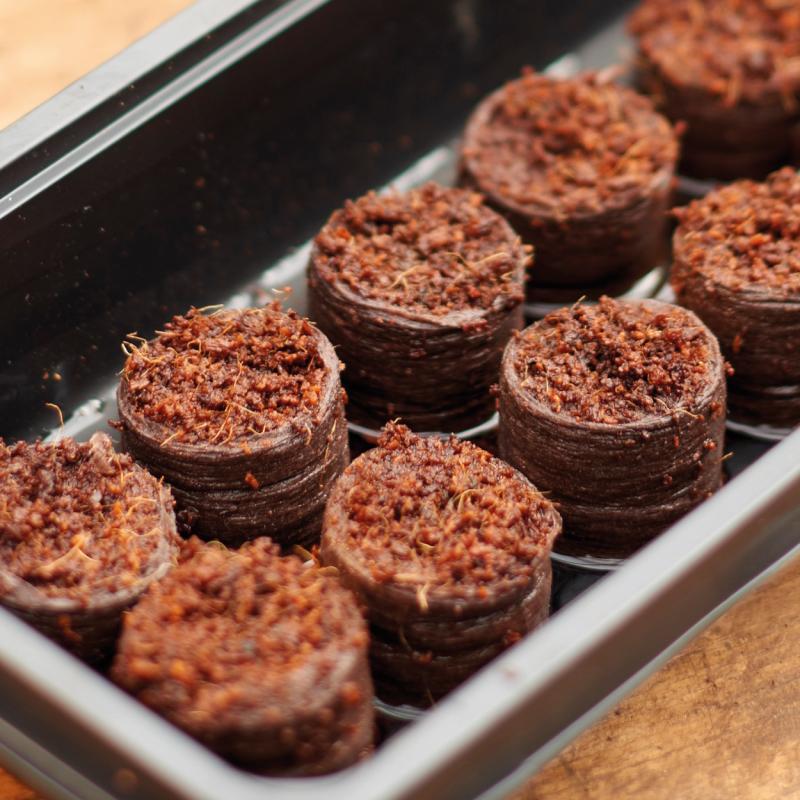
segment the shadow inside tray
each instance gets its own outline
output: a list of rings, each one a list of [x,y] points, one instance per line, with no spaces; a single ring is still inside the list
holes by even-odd
[[[551,615],[564,607],[606,575],[607,573],[596,571],[587,571],[573,568],[553,561],[553,585],[551,599]]]

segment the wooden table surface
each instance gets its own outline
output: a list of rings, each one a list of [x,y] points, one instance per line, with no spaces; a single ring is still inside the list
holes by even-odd
[[[589,730],[553,760],[515,800],[564,800],[581,799],[615,800],[768,800],[800,797],[800,561],[795,561],[725,614],[593,728]]]
[[[188,0],[0,0],[0,130],[97,66],[189,4]]]
[[[795,562],[730,611],[604,719],[558,756],[516,796],[515,800],[674,800],[767,800],[800,797],[800,562]],[[185,6],[188,0],[0,0],[0,129]],[[0,800],[33,800],[37,795],[0,770]]]

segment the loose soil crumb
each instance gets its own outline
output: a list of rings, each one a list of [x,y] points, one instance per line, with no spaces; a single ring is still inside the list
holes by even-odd
[[[794,169],[788,167],[771,174],[763,184],[748,180],[739,181],[719,189],[675,212],[680,224],[676,239],[681,242],[681,259],[683,268],[694,271],[713,283],[722,285],[734,292],[765,291],[778,298],[800,298],[800,177]]]
[[[715,0],[708,2],[693,0],[644,0],[632,16],[628,25],[646,59],[655,65],[673,85],[700,88],[720,97],[730,107],[738,103],[763,101],[765,92],[782,95],[787,109],[797,109],[796,93],[800,88],[800,7],[790,0]]]
[[[210,724],[221,717],[242,723],[253,712],[261,719],[273,712],[278,723],[284,710],[303,702],[303,693],[307,693],[333,669],[338,655],[350,648],[366,650],[367,630],[353,597],[333,578],[305,565],[297,557],[281,557],[278,547],[263,536],[233,551],[192,538],[184,547],[179,565],[163,580],[153,585],[125,622],[122,644],[112,672],[116,680],[163,713],[191,722],[205,720]]]
[[[165,534],[161,526],[166,492],[152,476],[136,465],[128,456],[115,453],[107,436],[98,434],[84,444],[67,438],[53,444],[20,442],[9,446],[0,441],[0,556],[5,570],[26,581],[48,597],[87,598],[128,590],[146,576],[153,566],[152,558],[162,545]]]
[[[128,357],[123,372],[133,410],[166,429],[165,443],[175,438],[181,443],[218,445],[251,442],[317,411],[326,378],[326,370],[319,351],[320,334],[309,322],[292,311],[284,312],[274,303],[262,309],[222,310],[208,315],[193,307],[185,316],[176,316],[151,342],[132,336],[125,346]]]
[[[429,596],[450,594],[454,588],[478,597],[487,597],[497,583],[527,581],[549,548],[557,518],[551,504],[515,470],[468,441],[415,436],[404,425],[387,424],[376,448],[357,458],[344,472],[353,485],[341,501],[345,526],[335,534],[338,543],[346,548],[347,557],[363,564],[377,582],[409,586]]]
[[[515,368],[522,382],[522,389],[556,413],[569,416],[579,422],[613,424],[626,423],[692,408],[699,393],[706,388],[711,377],[712,353],[707,332],[682,308],[657,303],[656,308],[642,303],[618,301],[605,297],[596,305],[577,305],[553,312],[521,333],[517,345]]]
[[[488,310],[498,306],[517,305],[522,301],[522,266],[527,259],[520,243],[502,218],[483,204],[481,195],[460,189],[446,188],[430,183],[407,193],[368,194],[336,211],[316,238],[316,265],[323,279],[341,282],[358,296],[378,302],[437,316],[470,309]]]
[[[469,127],[463,154],[480,189],[520,206],[533,215],[557,216],[578,213],[597,213],[605,209],[626,207],[636,197],[650,192],[654,177],[664,169],[671,169],[677,157],[677,138],[666,119],[656,112],[650,100],[593,72],[571,79],[557,79],[525,70],[520,78],[510,82],[486,101],[489,105],[487,116],[477,115],[480,121]]]

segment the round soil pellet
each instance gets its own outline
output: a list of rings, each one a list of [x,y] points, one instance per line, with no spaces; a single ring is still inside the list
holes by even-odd
[[[318,538],[324,505],[333,482],[349,460],[343,394],[339,378],[340,363],[331,344],[317,328],[293,312],[283,312],[274,304],[261,309],[221,310],[207,315],[196,309],[175,318],[151,342],[138,338],[127,343],[128,356],[117,395],[123,446],[139,461],[171,484],[183,523],[203,538],[216,537],[231,545],[259,535],[269,535],[283,545],[311,543]]]
[[[349,395],[348,418],[373,429],[398,417],[415,430],[451,432],[465,430],[488,419],[495,410],[489,387],[495,380],[503,348],[512,331],[521,327],[524,274],[529,257],[507,221],[483,204],[480,194],[429,184],[406,193],[368,194],[336,211],[314,241],[308,272],[310,315],[336,346],[346,368],[343,379]]]
[[[644,0],[629,20],[629,28],[638,45],[638,82],[667,117],[686,124],[682,145],[681,171],[696,178],[727,180],[746,177],[761,178],[774,169],[797,158],[800,111],[800,12],[796,4],[758,0],[716,0],[710,3],[693,0]]]
[[[531,300],[574,300],[583,295],[595,297],[602,293],[620,293],[665,259],[668,209],[678,149],[677,138],[666,119],[655,111],[650,100],[593,73],[562,80],[527,71],[518,79],[510,82],[483,100],[472,114],[465,131],[461,154],[461,182],[484,193],[488,203],[504,214],[525,242],[534,245],[535,262],[529,276],[528,295]]]
[[[722,188],[676,212],[680,224],[674,236],[674,263],[671,281],[680,303],[698,314],[718,338],[723,352],[735,371],[729,382],[729,406],[731,416],[739,421],[789,429],[800,423],[800,178],[795,170],[785,167],[761,183],[744,180]]]
[[[110,677],[136,698],[227,759],[253,770],[274,775],[310,775],[331,772],[349,766],[371,751],[374,733],[373,692],[367,658],[368,630],[353,596],[333,577],[293,556],[281,557],[279,549],[266,538],[255,539],[234,552],[193,538],[185,546],[180,563],[166,579],[154,585],[127,618]]]
[[[108,436],[97,433],[87,442],[81,444],[68,437],[53,443],[0,444],[0,603],[84,660],[97,664],[109,656],[117,636],[123,611],[133,605],[150,583],[167,573],[179,549],[170,491],[125,455],[116,454]]]
[[[657,301],[618,301],[603,297],[597,305],[576,305],[553,312],[511,341],[504,356],[499,392],[501,454],[555,501],[564,519],[565,532],[558,542],[558,551],[580,557],[623,558],[634,552],[715,491],[721,485],[726,395],[725,364],[714,336],[691,311]]]
[[[326,508],[320,558],[324,564],[336,567],[342,580],[365,605],[373,633],[372,664],[380,695],[389,700],[426,705],[451,690],[500,652],[542,622],[548,615],[551,574],[549,552],[562,526],[556,509],[520,473],[469,442],[417,436],[403,426],[391,424],[382,432],[378,447],[357,458],[339,478]]]

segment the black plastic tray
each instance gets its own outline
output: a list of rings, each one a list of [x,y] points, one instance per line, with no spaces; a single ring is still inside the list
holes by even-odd
[[[271,289],[294,284],[293,306],[303,308],[304,243],[343,199],[386,184],[411,185],[432,177],[452,180],[456,136],[475,101],[526,64],[562,71],[614,62],[625,44],[619,19],[627,3],[460,0],[384,4],[360,0],[295,0],[285,3],[205,0],[192,8],[0,135],[0,434],[9,437],[51,435],[57,419],[44,403],[58,403],[67,419],[66,432],[83,437],[114,415],[112,400],[122,338],[133,329],[146,336],[185,307],[220,302],[241,306],[267,298]],[[502,794],[518,783],[800,542],[800,433],[777,446],[731,436],[730,476],[745,470],[728,487],[607,578],[561,569],[556,581],[554,618],[425,715],[382,745],[374,759],[328,778],[282,781],[254,777],[224,763],[5,612],[0,613],[0,758],[42,790],[57,797],[216,798],[450,798]]]

